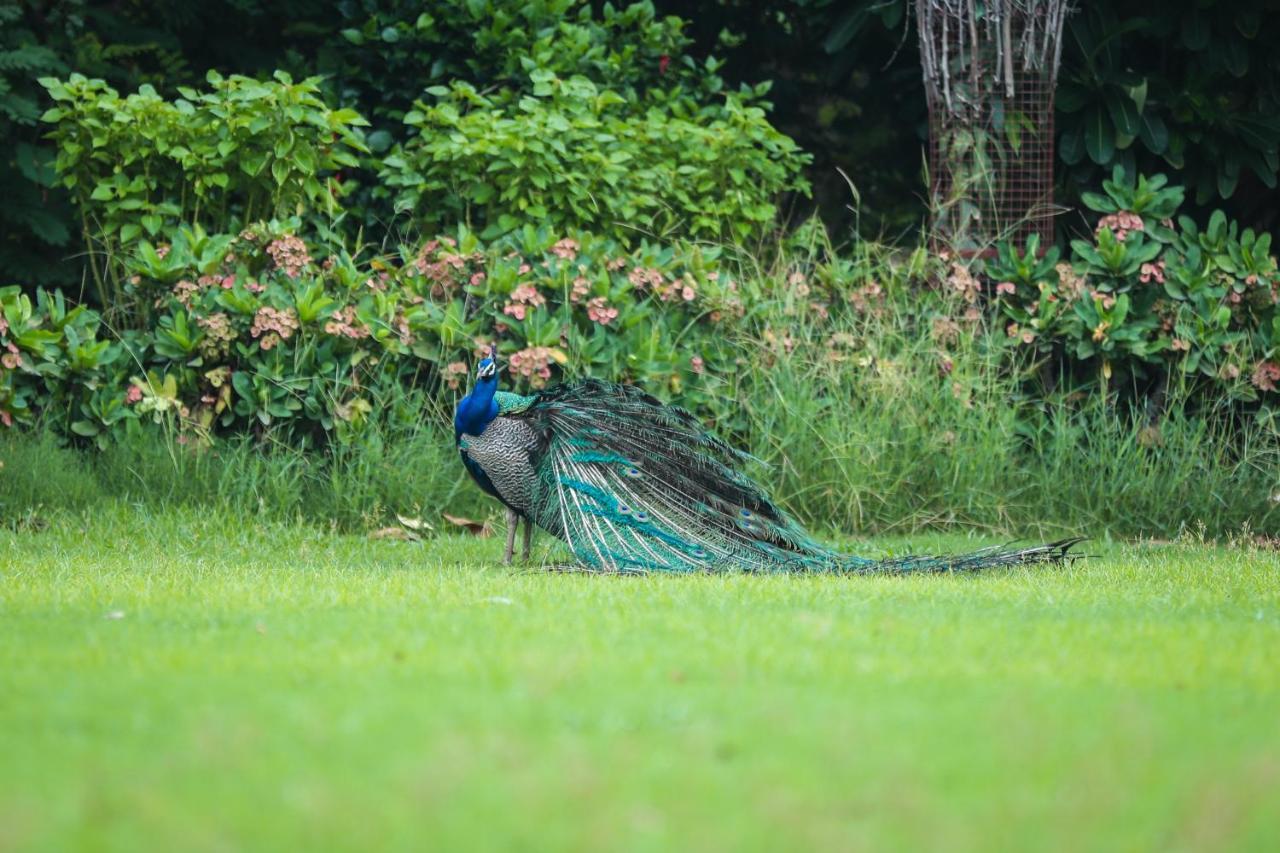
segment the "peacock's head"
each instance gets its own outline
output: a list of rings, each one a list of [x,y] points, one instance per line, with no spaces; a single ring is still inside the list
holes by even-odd
[[[497,355],[496,346],[490,346],[487,356],[478,363],[477,370],[477,381],[482,381],[495,379],[498,371],[499,365],[497,359]]]

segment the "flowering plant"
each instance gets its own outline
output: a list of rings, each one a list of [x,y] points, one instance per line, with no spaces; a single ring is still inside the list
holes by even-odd
[[[566,237],[532,229],[488,248],[466,229],[390,256],[358,261],[342,250],[325,254],[299,236],[300,220],[261,222],[232,235],[206,235],[197,228],[169,229],[156,245],[144,240],[125,270],[132,293],[148,307],[146,328],[125,331],[118,341],[101,340],[98,316],[82,308],[67,309],[61,296],[40,295],[37,306],[15,288],[4,289],[0,314],[0,424],[30,420],[39,412],[68,414],[70,431],[105,442],[112,431],[145,420],[167,421],[199,445],[221,430],[285,429],[306,441],[322,441],[329,432],[356,429],[389,389],[418,388],[428,394],[455,395],[466,388],[471,355],[497,343],[514,388],[539,388],[569,370],[687,391],[705,376],[705,348],[687,343],[714,329],[713,309],[724,306],[714,250],[643,246],[629,252],[613,241],[582,234]]]
[[[1040,361],[1052,356],[1054,346],[1065,348],[1079,366],[1093,364],[1104,382],[1121,372],[1140,384],[1167,383],[1171,375],[1205,383],[1232,398],[1251,400],[1275,391],[1274,373],[1280,370],[1280,279],[1269,236],[1229,223],[1221,211],[1214,213],[1203,231],[1187,216],[1174,218],[1183,196],[1181,187],[1169,187],[1164,176],[1127,181],[1118,169],[1104,195],[1086,194],[1086,201],[1099,215],[1092,240],[1073,239],[1071,263],[1061,263],[1056,248],[1038,256],[1038,243],[1030,240],[1024,253],[1005,242],[985,267],[994,299],[1008,324],[1010,344],[1030,347]]]

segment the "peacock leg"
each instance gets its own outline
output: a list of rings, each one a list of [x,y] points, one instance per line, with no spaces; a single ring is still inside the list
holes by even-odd
[[[512,562],[517,528],[519,517],[513,509],[507,508],[506,513],[507,534],[503,561],[504,565],[510,565]]]
[[[533,536],[533,525],[530,519],[526,518],[524,521],[524,529],[522,551],[522,557],[523,561],[528,562],[531,557],[531,551]]]

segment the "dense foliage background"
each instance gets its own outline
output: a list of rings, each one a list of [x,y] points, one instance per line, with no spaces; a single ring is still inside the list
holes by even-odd
[[[355,109],[370,120],[369,146],[379,157],[417,134],[402,120],[429,88],[463,80],[481,91],[501,89],[505,98],[532,88],[521,63],[529,60],[551,73],[578,73],[638,104],[659,86],[706,92],[770,81],[771,123],[813,157],[804,175],[814,194],[784,199],[784,212],[798,218],[815,205],[839,239],[855,224],[847,206],[854,203],[840,167],[858,188],[858,226],[864,234],[900,235],[919,228],[925,216],[921,178],[926,115],[909,0],[718,0],[611,7],[577,2],[442,2],[427,4],[381,0],[255,2],[224,0],[167,3],[5,0],[0,3],[0,181],[9,202],[0,213],[6,231],[0,259],[11,278],[33,283],[80,281],[75,216],[48,169],[52,154],[37,120],[46,105],[38,77],[77,71],[128,92],[147,82],[163,94],[203,81],[206,70],[265,77],[284,69],[300,79],[319,73],[331,103]],[[1198,210],[1219,206],[1246,225],[1274,231],[1280,126],[1280,58],[1273,49],[1280,26],[1265,0],[1224,4],[1203,0],[1170,0],[1154,15],[1150,3],[1125,1],[1088,5],[1071,18],[1058,99],[1060,203],[1071,209],[1118,164],[1131,174],[1178,170]],[[389,192],[370,181],[361,191],[382,219],[390,219]],[[1069,214],[1063,225],[1077,229],[1084,223]],[[590,5],[598,8],[591,20],[578,17]]]
[[[231,442],[341,455],[445,440],[415,431],[425,412],[445,412],[463,388],[472,354],[496,342],[518,388],[586,372],[640,383],[686,405],[779,468],[773,477],[808,517],[845,527],[958,522],[1023,525],[1046,512],[1049,485],[1075,502],[1052,505],[1058,516],[1139,531],[1176,529],[1186,517],[1135,490],[1134,476],[1211,488],[1193,514],[1220,527],[1275,518],[1276,413],[1280,410],[1280,281],[1271,248],[1280,147],[1274,18],[1260,0],[1225,5],[1174,0],[1153,17],[1144,3],[1091,4],[1071,18],[1057,103],[1057,245],[998,245],[988,259],[961,259],[922,243],[926,110],[907,0],[597,4],[574,0],[380,0],[170,3],[0,0],[0,223],[0,426],[42,430],[74,446],[112,450],[159,432],[195,453]],[[349,521],[368,510],[370,490],[353,487],[322,511]],[[1095,476],[1071,458],[1105,455],[1115,473],[1072,492],[1061,481]]]

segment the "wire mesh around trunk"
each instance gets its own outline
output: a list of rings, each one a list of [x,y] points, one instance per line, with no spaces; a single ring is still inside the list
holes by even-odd
[[[973,0],[917,0],[916,4],[929,114],[929,161],[933,244],[968,255],[985,254],[997,240],[1010,239],[1021,247],[1032,234],[1039,235],[1042,248],[1052,242],[1054,140],[1053,105],[1062,23],[1070,7],[1059,0],[997,0],[976,7]]]

